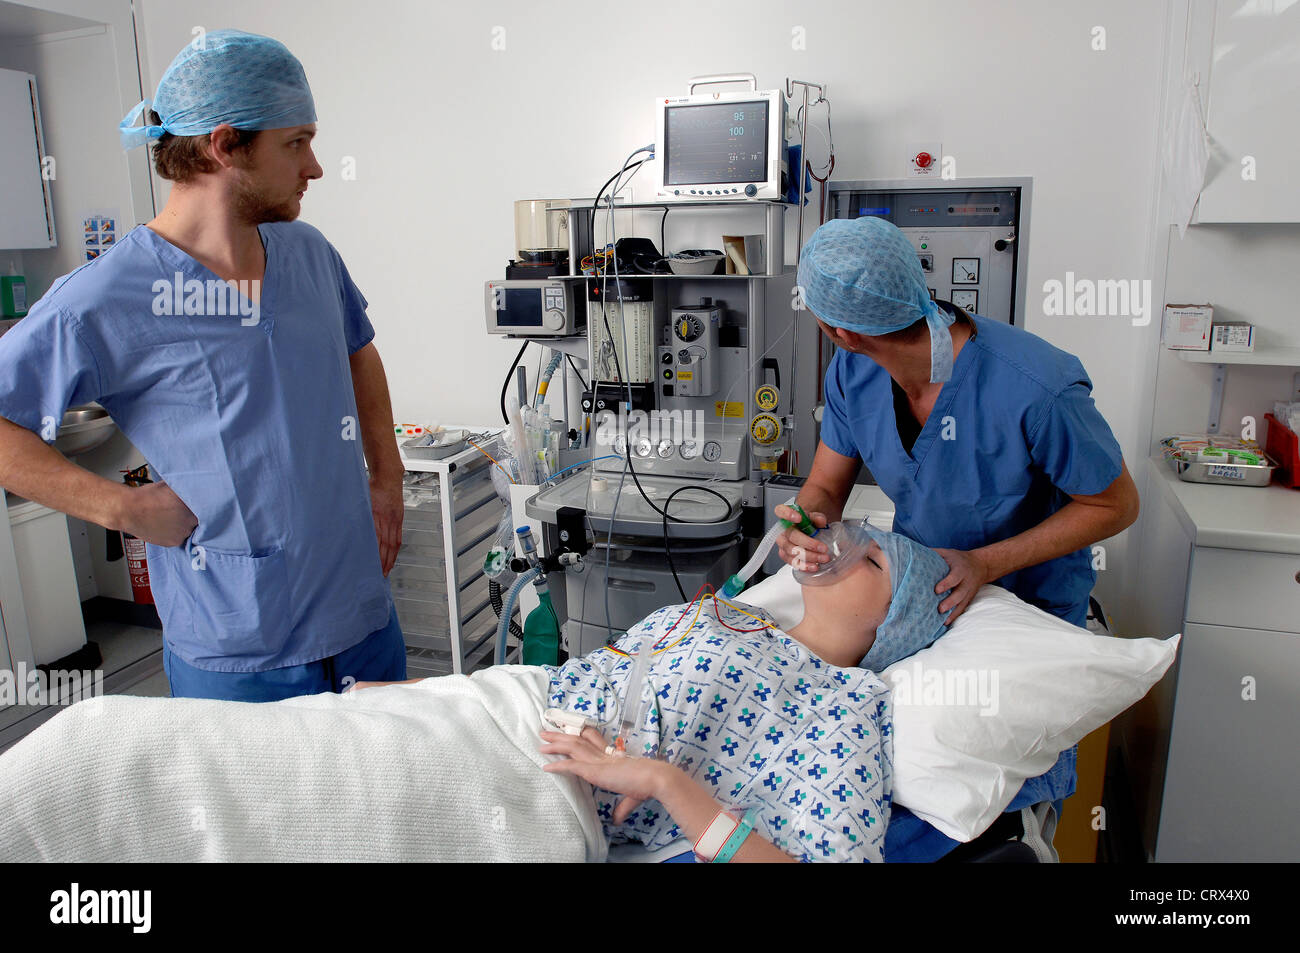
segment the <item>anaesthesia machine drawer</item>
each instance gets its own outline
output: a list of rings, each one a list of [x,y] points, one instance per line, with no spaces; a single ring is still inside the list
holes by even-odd
[[[1300,555],[1269,553],[1197,547],[1193,554],[1189,586],[1186,620],[1193,622],[1300,633]]]

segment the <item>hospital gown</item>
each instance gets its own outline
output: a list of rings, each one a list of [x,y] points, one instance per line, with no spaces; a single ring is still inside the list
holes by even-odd
[[[649,615],[614,646],[629,655],[603,650],[551,668],[549,705],[583,715],[598,723],[608,739],[615,736],[638,647],[646,636],[657,641],[641,696],[654,699],[644,707],[639,734],[627,747],[677,765],[731,809],[756,809],[755,830],[799,860],[881,862],[890,807],[892,752],[890,699],[886,685],[869,670],[834,668],[779,630],[737,632],[767,623],[719,603],[720,624],[711,601],[696,616],[696,607],[670,606]],[[606,835],[614,843],[636,841],[657,849],[684,835],[660,803],[647,800],[620,825],[611,820],[620,795],[596,788],[595,797]]]

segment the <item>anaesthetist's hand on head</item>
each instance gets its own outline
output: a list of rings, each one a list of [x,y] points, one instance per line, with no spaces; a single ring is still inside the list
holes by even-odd
[[[953,611],[944,624],[949,625],[965,611],[981,587],[995,578],[985,560],[975,552],[939,548],[935,550],[948,564],[950,571],[934,588],[937,595],[949,594],[939,605],[940,612]]]

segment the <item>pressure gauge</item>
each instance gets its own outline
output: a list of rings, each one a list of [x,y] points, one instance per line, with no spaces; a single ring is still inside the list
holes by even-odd
[[[781,425],[777,418],[769,414],[764,413],[756,416],[751,422],[751,436],[757,444],[765,446],[773,444],[781,436]]]
[[[973,313],[977,312],[978,306],[978,291],[974,289],[954,289],[951,293],[951,303],[956,306],[964,309],[969,312]]]
[[[952,284],[978,284],[980,280],[980,257],[954,258],[952,262]]]
[[[625,435],[619,433],[614,440],[614,452],[620,456],[625,456],[627,452],[627,440]]]
[[[722,458],[722,447],[720,443],[716,441],[709,441],[705,443],[703,450],[703,457],[708,462],[716,462]]]
[[[763,385],[756,390],[755,398],[755,402],[758,408],[763,411],[770,411],[774,409],[779,402],[779,392],[776,387],[769,385]]]
[[[642,437],[637,440],[633,450],[638,457],[646,458],[650,457],[654,451],[654,446],[652,441],[647,437]]]
[[[671,440],[664,439],[659,441],[656,450],[657,455],[662,459],[668,459],[672,457],[674,453],[674,445]]]
[[[682,442],[679,452],[682,460],[693,460],[700,454],[700,446],[698,442],[691,440]]]

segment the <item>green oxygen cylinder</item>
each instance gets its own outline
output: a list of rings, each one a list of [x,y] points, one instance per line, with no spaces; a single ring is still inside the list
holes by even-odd
[[[522,663],[526,665],[558,665],[560,634],[558,622],[549,593],[549,586],[544,583],[537,589],[540,605],[529,613],[525,621],[522,651]]]

